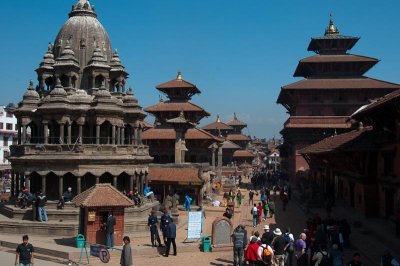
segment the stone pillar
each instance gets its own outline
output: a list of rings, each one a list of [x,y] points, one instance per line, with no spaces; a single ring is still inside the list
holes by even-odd
[[[71,88],[72,88],[72,76],[69,76],[68,79],[68,87]]]
[[[215,154],[216,152],[216,148],[213,147],[212,150],[212,160],[211,165],[215,170],[215,162],[216,158]]]
[[[136,127],[134,127],[134,130],[133,143],[131,144],[138,145],[138,128]]]
[[[41,177],[41,190],[43,194],[46,194],[46,177],[47,176],[43,175]]]
[[[115,125],[112,125],[112,137],[111,135],[112,139],[112,140],[111,144],[114,145],[115,145],[116,138],[115,134],[116,136],[116,129]]]
[[[78,127],[79,125],[79,136],[78,136],[79,138],[78,143],[82,144],[83,142],[83,125],[79,124]]]
[[[92,79],[92,89],[96,89],[95,86],[96,86],[95,83],[96,83],[95,80],[95,76],[93,76]]]
[[[142,145],[142,129],[140,128],[138,128],[138,145]]]
[[[17,126],[18,128],[18,144],[21,144],[22,142],[22,137],[21,126],[18,122]]]
[[[18,171],[16,174],[15,172],[15,194],[13,194],[17,197],[19,193],[20,189],[19,175]]]
[[[48,132],[49,134],[48,129],[48,125],[47,123],[43,123],[44,125],[44,130],[43,134],[44,138],[44,144],[48,144],[48,138],[49,140]]]
[[[218,177],[221,178],[222,174],[222,157],[223,153],[222,150],[222,146],[219,146],[218,149]]]
[[[77,190],[77,195],[81,193],[81,178],[79,175],[77,178],[77,187],[76,192]]]
[[[64,131],[64,124],[60,124],[60,141],[61,139],[60,143],[63,144],[64,144],[65,140]]]
[[[139,194],[142,195],[143,195],[144,190],[143,181],[142,174],[139,174],[139,181],[138,186]]]
[[[117,129],[116,132],[116,143],[117,145],[121,145],[121,128],[119,127],[115,128]]]
[[[14,171],[12,171],[11,176],[11,196],[15,196],[16,192],[15,194],[15,175]]]
[[[99,145],[100,143],[100,125],[96,125],[96,144]]]
[[[72,128],[71,124],[68,124],[68,129],[67,127],[68,132],[67,141],[68,144],[71,144],[72,134]]]
[[[117,187],[118,182],[117,184],[118,179],[117,181],[117,176],[113,176],[113,185],[116,189]]]
[[[124,145],[125,143],[125,129],[123,126],[121,129],[121,135],[120,140],[121,138],[121,143],[119,144]]]
[[[60,198],[63,194],[64,189],[63,186],[63,176],[59,176],[59,196]]]
[[[96,176],[96,184],[99,184],[99,178],[100,177]]]
[[[139,181],[139,176],[136,172],[135,174],[135,183],[136,187],[135,188],[138,192],[140,195],[140,189],[139,186],[140,188],[139,184],[140,180]]]
[[[148,173],[144,174],[145,181],[145,185],[148,186],[148,174],[146,174]]]
[[[22,128],[22,142],[23,144],[26,143],[27,139],[27,128],[25,124]]]
[[[24,177],[25,181],[25,186],[28,190],[29,192],[31,187],[30,184],[30,176],[29,175],[25,175]]]
[[[132,175],[131,174],[130,179],[129,185],[130,191],[132,191],[134,190],[134,176]]]

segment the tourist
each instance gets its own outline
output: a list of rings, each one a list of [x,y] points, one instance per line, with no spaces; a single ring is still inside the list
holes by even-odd
[[[141,199],[137,190],[135,190],[133,194],[132,198],[135,203],[135,205],[139,207],[142,203]]]
[[[116,220],[112,212],[109,212],[109,214],[107,218],[105,226],[106,228],[106,233],[107,247],[110,248],[114,247],[114,227],[116,224]]]
[[[250,238],[250,243],[247,249],[245,254],[245,258],[248,262],[249,263],[248,265],[254,266],[258,265],[258,256],[257,256],[259,245],[257,237],[253,236],[251,237]],[[261,244],[261,239],[260,242]]]
[[[261,241],[260,234],[258,231],[254,231],[252,235],[251,237],[250,235],[249,241],[252,242],[250,241],[254,238],[256,238],[258,243],[261,245]]]
[[[155,200],[154,193],[152,192],[150,187],[149,186],[145,186],[143,192],[144,196],[147,197],[152,203]]]
[[[234,202],[235,196],[235,194],[232,189],[230,189],[229,194],[229,200],[230,202]]]
[[[192,197],[191,199],[189,195],[185,195],[185,200],[184,204],[185,210],[190,212],[191,210],[191,205]]]
[[[263,207],[263,214],[264,216],[263,221],[266,221],[267,220],[268,212],[268,205],[267,201],[263,201],[262,205]]]
[[[229,219],[231,219],[233,215],[230,208],[226,208],[225,212],[224,212],[223,216]]]
[[[287,205],[288,203],[288,199],[287,192],[283,192],[283,194],[281,191],[280,196],[282,202],[283,210],[284,211],[286,211]]]
[[[308,262],[306,251],[306,247],[307,248],[305,240],[306,240],[306,235],[305,233],[301,233],[298,240],[297,239],[294,245],[294,247],[295,257],[297,261],[297,266],[307,266]]]
[[[329,266],[333,264],[332,262],[333,262],[332,258],[327,249],[327,247],[325,244],[320,246],[320,251],[314,253],[314,254],[312,257],[312,261],[313,261],[316,263],[313,265],[317,266],[321,265],[322,266]]]
[[[258,209],[255,203],[254,204],[254,205],[252,209],[251,208],[251,212],[253,219],[253,227],[255,228],[257,226],[258,222]]]
[[[148,225],[150,229],[151,239],[152,247],[156,247],[156,242],[158,242],[158,246],[161,247],[162,247],[157,227],[158,220],[157,219],[156,213],[153,209],[150,214],[148,220]],[[172,217],[171,219],[170,223],[172,221]]]
[[[242,198],[242,194],[240,190],[238,190],[236,197],[237,202],[237,206],[240,207],[241,205]]]
[[[294,243],[294,237],[291,231],[290,227],[287,227],[285,231],[286,231],[284,235],[286,245],[285,246],[285,265],[288,266],[292,266],[293,264]]]
[[[44,195],[43,194],[41,190],[39,193],[39,194],[36,199],[37,203],[38,213],[38,217],[40,222],[45,221],[45,223],[48,219],[45,205],[47,201],[47,197]]]
[[[273,265],[276,266],[284,266],[285,256],[285,248],[286,242],[285,244],[285,239],[282,235],[281,229],[277,228],[273,231],[274,238],[271,244],[271,246],[274,252],[274,256]]]
[[[164,244],[166,244],[167,240],[167,227],[169,224],[171,220],[171,218],[170,214],[169,214],[167,209],[164,209],[163,211],[163,215],[161,216],[160,223],[160,229],[162,233]]]
[[[33,244],[28,243],[29,237],[28,239],[28,235],[24,235],[22,239],[23,239],[23,243],[19,244],[17,247],[16,252],[15,265],[24,266],[29,266],[34,264],[34,249],[32,245]]]
[[[27,207],[28,203],[28,189],[27,189],[24,187],[23,187],[20,192],[17,198],[19,202],[19,205],[21,209],[25,209]]]
[[[262,223],[261,222],[261,218],[263,210],[263,207],[261,202],[260,201],[257,207],[258,211],[257,225],[258,224]]]
[[[264,225],[264,232],[262,236],[262,238],[265,238],[267,242],[265,243],[268,245],[270,245],[274,237],[274,235],[270,232],[270,228],[268,224]]]
[[[343,266],[343,252],[339,250],[337,245],[335,243],[332,247],[331,254],[330,254],[332,258],[332,265],[335,266]]]
[[[120,265],[123,266],[128,266],[133,265],[132,260],[132,252],[130,244],[130,239],[128,236],[124,236],[123,241],[124,245],[122,251],[120,261]]]
[[[348,266],[363,266],[363,263],[361,261],[361,255],[357,252],[356,251],[353,255],[352,262],[351,260],[348,264]]]
[[[271,200],[268,204],[270,214],[270,218],[272,218],[275,213],[275,205],[274,201]]]
[[[249,192],[249,205],[255,203],[253,201],[254,193],[251,189]]]
[[[164,252],[163,256],[168,257],[169,255],[170,247],[172,242],[173,247],[173,251],[174,251],[173,255],[175,256],[177,255],[176,240],[175,242],[176,236],[176,226],[172,218],[171,218],[166,231],[167,241],[165,253]]]
[[[267,243],[268,240],[266,238],[262,237],[261,241],[262,243],[257,252],[258,265],[264,265],[268,266],[272,264],[274,254],[272,248]]]
[[[381,266],[398,266],[400,265],[398,261],[392,256],[390,251],[389,250],[385,250],[381,258]]]
[[[72,188],[70,187],[69,186],[66,192],[64,192],[63,197],[65,203],[69,203],[71,202],[73,197],[72,192]]]
[[[245,232],[244,231],[244,226],[240,225],[234,230],[234,233],[232,234],[233,250],[233,265],[236,266],[242,266],[243,264],[243,259],[244,249],[247,241]]]

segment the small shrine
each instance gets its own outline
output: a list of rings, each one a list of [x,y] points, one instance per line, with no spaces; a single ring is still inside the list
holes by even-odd
[[[110,184],[106,183],[102,184],[97,184],[78,195],[73,200],[74,205],[80,208],[79,232],[84,235],[87,242],[105,245],[106,243],[106,233],[104,225],[107,219],[109,213],[111,211],[116,220],[116,224],[114,228],[114,243],[121,243],[124,235],[124,208],[133,206],[134,204],[132,201]]]

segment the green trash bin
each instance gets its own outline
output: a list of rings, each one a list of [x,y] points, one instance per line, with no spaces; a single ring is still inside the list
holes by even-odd
[[[210,252],[211,250],[211,237],[209,236],[203,236],[202,238],[203,252]]]
[[[76,240],[77,248],[81,248],[85,247],[86,243],[84,235],[80,234],[78,234],[76,238]]]

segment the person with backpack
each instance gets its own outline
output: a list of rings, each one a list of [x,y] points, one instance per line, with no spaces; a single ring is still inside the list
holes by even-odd
[[[285,243],[285,265],[288,266],[293,266],[293,262],[294,246],[294,237],[292,233],[289,231],[291,231],[290,227],[287,227],[284,235]]]
[[[268,205],[267,201],[263,201],[263,211],[264,217],[263,221],[266,221],[267,220],[268,212]]]
[[[258,209],[255,203],[254,204],[254,205],[252,209],[251,208],[251,212],[253,220],[253,227],[255,228],[257,226],[258,218],[259,214],[258,216]]]
[[[233,251],[233,265],[236,266],[242,266],[243,264],[244,247],[245,247],[247,239],[245,238],[247,237],[244,230],[244,226],[240,225],[235,229],[235,230],[233,234],[232,233]]]
[[[327,250],[327,246],[325,245],[321,245],[320,250],[320,251],[315,253],[312,258],[313,261],[315,261],[315,266],[331,266],[333,265],[331,256]]]
[[[267,243],[267,239],[263,237],[261,240],[262,244],[261,245],[258,249],[257,255],[258,261],[258,265],[267,266],[268,266],[272,265],[274,254],[274,253],[271,247]]]
[[[272,247],[274,252],[274,256],[273,265],[276,266],[284,266],[285,256],[285,249],[284,251],[285,245],[285,240],[280,229],[278,228],[277,228],[273,231],[274,237],[274,238],[271,244],[271,248]]]
[[[249,264],[248,265],[254,266],[258,265],[258,259],[257,255],[258,253],[258,249],[260,246],[258,243],[258,239],[256,236],[252,236],[251,238],[250,236],[250,243],[247,249],[245,254],[245,258]]]

